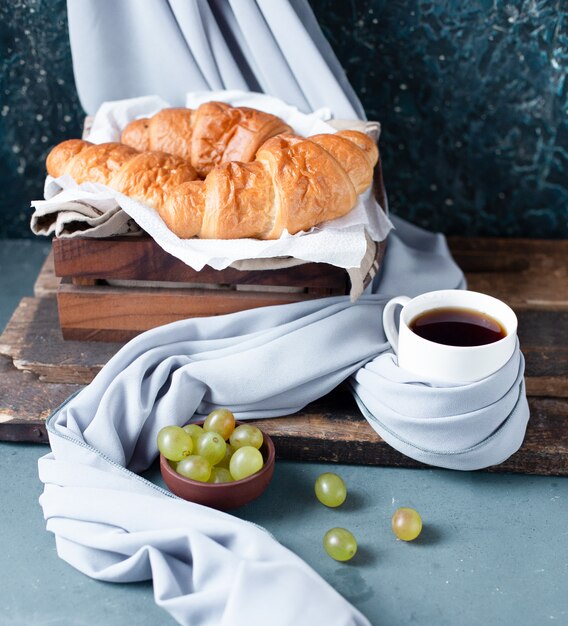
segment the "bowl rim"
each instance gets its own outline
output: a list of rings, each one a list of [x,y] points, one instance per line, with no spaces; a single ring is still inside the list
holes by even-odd
[[[210,489],[218,489],[222,488],[226,489],[236,485],[241,486],[257,480],[271,469],[275,462],[275,447],[273,442],[269,435],[259,428],[263,435],[263,446],[266,444],[268,451],[266,460],[262,468],[250,476],[239,480],[226,483],[213,483],[198,481],[184,476],[176,472],[171,466],[168,459],[160,452],[160,467],[175,479],[180,479],[194,486]],[[205,420],[197,422],[188,422],[190,423],[202,426]],[[245,424],[246,422],[235,420],[235,426]]]

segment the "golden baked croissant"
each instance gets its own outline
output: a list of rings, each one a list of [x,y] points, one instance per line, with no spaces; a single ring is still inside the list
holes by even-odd
[[[93,144],[87,141],[72,139],[63,142],[54,147],[48,155],[46,165],[48,173],[55,177],[68,174],[79,184],[86,182],[97,182],[118,190],[155,208],[164,205],[169,194],[182,183],[196,179],[197,175],[193,167],[182,158],[169,154],[158,152],[139,152],[133,148],[119,143]]]
[[[221,163],[235,161],[248,162],[254,159],[256,152],[265,141],[281,133],[291,133],[292,129],[282,120],[275,116],[255,109],[244,107],[236,107],[220,102],[206,102],[194,110],[183,108],[171,108],[163,109],[152,117],[135,120],[125,127],[121,136],[121,142],[140,151],[156,150],[179,156],[191,162],[201,178],[205,177],[213,167]]]
[[[290,134],[280,135],[269,140],[258,150],[255,161],[250,163],[232,162],[219,165],[212,169],[204,181],[197,180],[193,168],[181,158],[158,152],[139,152],[121,144],[93,144],[79,140],[70,140],[56,146],[47,157],[48,173],[55,177],[68,172],[77,182],[94,181],[103,183],[154,208],[173,232],[180,238],[200,237],[225,239],[250,237],[264,239],[276,239],[286,230],[292,234],[309,229],[322,222],[345,215],[354,207],[358,195],[367,189],[372,181],[374,166],[378,159],[378,150],[373,141],[362,132],[345,130],[332,134],[316,135],[306,139]]]

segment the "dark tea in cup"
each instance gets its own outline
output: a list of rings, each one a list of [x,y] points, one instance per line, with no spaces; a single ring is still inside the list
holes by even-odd
[[[425,311],[410,321],[409,327],[415,334],[427,340],[444,345],[465,347],[472,346],[478,346],[493,343],[506,337],[507,333],[504,327],[499,321],[487,314],[476,310],[458,307],[442,307]]]

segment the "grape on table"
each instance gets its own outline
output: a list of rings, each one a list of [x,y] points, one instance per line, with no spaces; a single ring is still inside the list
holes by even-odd
[[[414,509],[406,507],[400,507],[394,512],[391,522],[393,533],[400,539],[406,541],[412,541],[418,537],[422,530],[422,520],[420,514]]]
[[[329,507],[338,507],[345,501],[347,494],[346,486],[342,478],[334,473],[328,472],[323,474],[322,474],[316,479],[314,488],[317,499],[323,504]]]
[[[348,561],[357,553],[357,542],[353,534],[348,529],[337,527],[329,530],[324,536],[323,542],[324,548],[330,557],[338,561]]]

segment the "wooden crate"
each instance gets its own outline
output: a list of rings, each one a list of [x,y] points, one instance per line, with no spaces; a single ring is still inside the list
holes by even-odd
[[[62,279],[57,294],[60,323],[64,339],[82,340],[124,341],[141,332],[160,325],[186,318],[223,314],[259,307],[300,301],[325,296],[347,294],[349,287],[348,275],[345,270],[327,264],[308,263],[285,269],[254,271],[241,271],[231,268],[218,271],[206,266],[197,272],[161,249],[149,236],[102,239],[54,239],[53,244],[55,274]]]
[[[350,284],[347,272],[331,265],[319,263],[307,263],[290,268],[274,270],[242,271],[231,268],[218,271],[206,266],[197,272],[163,250],[149,236],[135,237],[53,239],[54,274],[61,279],[57,294],[60,325],[64,339],[88,341],[125,341],[146,330],[181,319],[229,313],[259,307],[296,302],[315,298],[349,293]],[[386,197],[380,157],[374,169],[373,193],[380,206],[386,208]],[[374,270],[379,267],[385,251],[386,241],[376,247]]]

